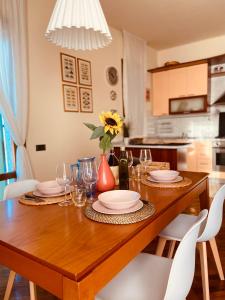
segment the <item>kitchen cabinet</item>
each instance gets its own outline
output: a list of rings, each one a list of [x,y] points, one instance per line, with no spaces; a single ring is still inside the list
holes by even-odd
[[[195,141],[188,147],[187,158],[187,163],[188,171],[205,172],[211,173],[212,169],[212,142],[209,140],[198,140],[200,141]]]
[[[152,107],[153,115],[156,116],[167,114],[169,114],[169,98],[176,98],[196,96],[203,95],[207,95],[208,91],[208,63],[202,63],[194,65],[182,67],[164,71],[156,72],[152,73]]]
[[[180,149],[175,149],[151,148],[152,147],[145,148],[144,146],[142,147],[136,148],[138,147],[132,147],[131,145],[128,147],[126,147],[126,150],[131,150],[134,158],[139,158],[141,149],[151,149],[152,161],[159,162],[166,162],[170,163],[170,169],[175,170],[177,170],[178,164],[178,150]],[[118,158],[120,157],[120,147],[114,147],[115,153]]]
[[[177,69],[169,70],[169,94],[170,98],[186,97],[191,96],[206,95],[208,91],[208,64],[204,64],[196,65]]]
[[[162,115],[168,115],[169,111],[169,104],[168,100],[169,96],[169,73],[166,71],[161,71],[163,72],[154,73],[152,79],[152,99],[153,99],[152,103],[152,107],[153,115],[157,116]]]

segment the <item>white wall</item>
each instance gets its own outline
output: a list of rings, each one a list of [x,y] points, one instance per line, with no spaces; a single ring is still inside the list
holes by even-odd
[[[70,51],[55,46],[47,41],[44,36],[55,1],[56,0],[28,0],[28,40],[29,62],[29,78],[30,100],[29,123],[27,145],[32,165],[36,178],[40,180],[47,180],[55,177],[55,167],[58,161],[66,160],[70,162],[74,162],[80,157],[93,155],[98,157],[100,153],[97,140],[89,140],[91,131],[84,126],[82,122],[88,122],[100,125],[98,118],[98,114],[102,111],[111,109],[115,109],[122,113],[121,59],[123,55],[123,49],[122,32],[111,28],[111,32],[113,37],[113,42],[109,47],[98,50],[81,52]],[[60,64],[60,52],[71,54],[71,55],[91,61],[92,73],[92,83],[94,107],[94,113],[84,113],[64,112],[62,93],[62,86]],[[111,86],[107,83],[105,74],[108,66],[115,66],[119,72],[119,83],[115,86]],[[156,53],[153,49],[149,48],[148,68],[156,66],[157,57]],[[36,152],[35,147],[38,144],[46,144],[46,151]],[[115,102],[110,99],[110,91],[114,89],[117,93],[117,98]]]
[[[215,56],[220,55],[225,53],[225,35],[221,36],[216,37],[187,44],[159,51],[158,52],[157,57],[158,55],[158,66],[162,66],[165,62],[170,61],[175,61],[184,62],[196,60]]]
[[[111,29],[113,37],[113,43],[108,47],[100,50],[85,52],[80,52],[70,51],[57,47],[46,40],[44,35],[55,1],[53,0],[28,0],[28,27],[29,75],[30,103],[29,125],[27,145],[35,175],[40,180],[46,180],[55,177],[55,168],[57,161],[61,161],[66,160],[70,162],[74,162],[80,157],[94,155],[99,156],[98,144],[97,140],[91,141],[89,139],[91,131],[84,126],[82,122],[87,122],[99,124],[98,115],[102,110],[117,109],[121,114],[122,108],[121,75],[122,41],[122,35],[118,30]],[[94,108],[94,113],[84,113],[64,112],[62,93],[62,86],[60,64],[60,52],[67,53],[91,61],[92,73],[92,81]],[[112,87],[106,81],[105,71],[108,66],[115,66],[119,71],[119,81],[117,85]],[[47,150],[40,152],[35,151],[35,144],[46,144]],[[117,100],[113,102],[110,98],[110,91],[114,89],[117,93]]]

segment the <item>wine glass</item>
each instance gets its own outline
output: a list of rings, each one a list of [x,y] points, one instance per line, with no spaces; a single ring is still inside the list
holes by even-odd
[[[143,168],[143,172],[145,175],[147,167],[147,166],[152,160],[151,152],[150,149],[141,149],[140,151],[140,155],[139,160],[141,164],[141,167]]]
[[[140,160],[141,165],[145,165],[151,162],[152,160],[151,152],[150,149],[141,149],[140,152],[139,160]]]
[[[131,150],[127,150],[126,153],[128,164],[128,168],[129,178],[130,178],[132,177],[131,170],[133,163],[133,157],[132,152]]]
[[[89,196],[87,200],[90,203],[92,203],[94,199],[93,194],[94,196],[95,191],[94,190],[94,185],[96,184],[97,180],[97,168],[95,160],[88,160],[90,161],[85,161],[83,166],[82,177],[85,184],[88,188],[89,189],[88,196]]]
[[[126,153],[127,158],[128,162],[128,167],[131,167],[133,164],[133,158],[132,151],[131,150],[127,150]]]
[[[71,199],[68,199],[67,195],[68,191],[70,194],[70,184],[72,181],[72,174],[70,164],[63,162],[64,163],[59,163],[56,168],[56,178],[57,182],[59,185],[64,187],[64,193],[65,191],[64,200],[58,203],[59,206],[67,206],[72,204],[72,203]]]

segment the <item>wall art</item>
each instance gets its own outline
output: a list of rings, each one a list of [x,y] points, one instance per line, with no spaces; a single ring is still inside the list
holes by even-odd
[[[64,107],[64,111],[67,112],[78,112],[79,110],[78,92],[78,90],[76,86],[69,85],[63,84],[63,93]]]
[[[79,83],[80,85],[84,85],[91,86],[92,85],[91,68],[91,62],[86,60],[80,59],[79,58],[77,59],[78,63],[78,73]]]
[[[62,81],[63,81],[75,84],[77,83],[77,79],[76,64],[76,58],[72,56],[62,53],[60,53],[61,61],[61,67]]]
[[[81,87],[79,88],[80,96],[80,110],[81,112],[85,112],[92,113],[93,111],[93,104],[92,93],[92,89],[88,88]]]

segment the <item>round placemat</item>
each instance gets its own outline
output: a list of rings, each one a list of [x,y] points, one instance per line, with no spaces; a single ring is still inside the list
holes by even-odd
[[[142,179],[141,182],[146,185],[151,187],[164,188],[179,188],[187,186],[191,184],[192,182],[192,180],[190,178],[184,177],[182,181],[178,182],[170,183],[159,182],[161,183],[152,182],[146,179],[148,178],[146,177]]]
[[[86,207],[84,211],[86,217],[94,221],[103,223],[114,224],[129,224],[136,223],[145,219],[146,219],[151,216],[155,213],[155,208],[153,204],[153,203],[147,201],[143,201],[144,204],[142,208],[138,211],[126,214],[111,215],[98,212],[93,209],[91,205]]]
[[[31,205],[35,206],[46,205],[58,203],[64,200],[64,196],[55,197],[47,198],[40,198],[36,197],[35,199],[28,199],[23,196],[19,200],[20,203],[27,205]]]

